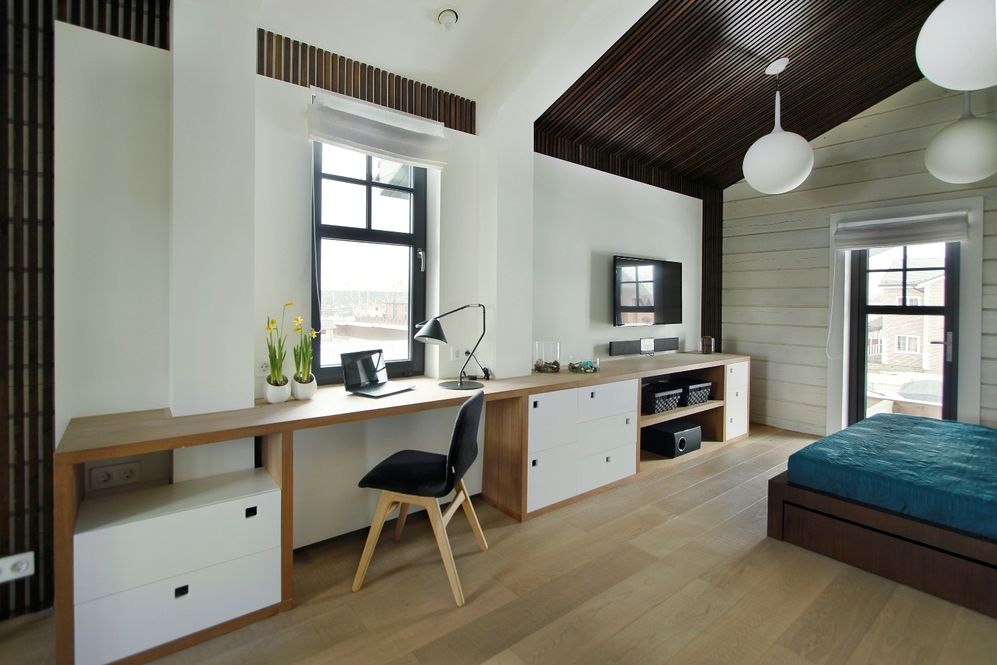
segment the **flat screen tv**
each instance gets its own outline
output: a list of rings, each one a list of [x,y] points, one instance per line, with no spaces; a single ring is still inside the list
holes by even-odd
[[[613,256],[613,318],[615,326],[638,326],[682,323],[682,264],[677,262],[622,256]]]

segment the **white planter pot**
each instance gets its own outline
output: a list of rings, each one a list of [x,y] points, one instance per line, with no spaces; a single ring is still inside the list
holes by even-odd
[[[264,380],[264,397],[268,403],[274,404],[286,402],[291,397],[291,381],[287,380],[285,384],[280,386],[271,385],[268,380]]]
[[[292,391],[293,397],[297,400],[309,400],[314,396],[317,390],[317,381],[312,374],[311,379],[308,383],[299,383],[296,379],[292,379]]]

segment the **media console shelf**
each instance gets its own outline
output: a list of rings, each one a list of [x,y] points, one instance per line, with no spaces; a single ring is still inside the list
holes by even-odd
[[[678,407],[674,409],[660,413],[647,415],[641,415],[639,423],[641,428],[669,421],[681,419],[691,415],[708,411],[715,409],[723,409],[726,403],[722,400],[711,400],[703,403],[684,407]]]
[[[311,401],[269,405],[262,402],[245,409],[174,418],[164,409],[72,419],[54,455],[54,502],[55,648],[57,664],[122,656],[132,663],[149,661],[293,607],[293,440],[295,431],[461,405],[468,394],[440,388],[434,378],[413,378],[415,390],[374,400],[349,395],[339,386],[322,387]],[[703,425],[705,438],[728,442],[747,435],[748,356],[683,353],[605,361],[597,374],[537,374],[485,382],[486,409],[484,429],[482,498],[519,521],[634,477],[639,464],[638,428],[669,419],[689,418]],[[120,608],[82,607],[94,599],[82,592],[95,571],[82,548],[89,529],[123,510],[126,532],[159,531],[168,522],[173,535],[155,552],[161,567],[156,584],[137,577],[115,591],[128,607],[136,598],[159,611],[193,601],[200,588],[218,600],[209,619],[175,633],[146,631],[112,654],[89,634],[75,635],[76,630],[98,632],[96,627],[125,611]],[[107,504],[107,515],[94,513],[98,504],[84,497],[83,471],[85,463],[228,441],[255,436],[261,445],[261,468],[247,473],[134,493],[134,501],[117,500]],[[639,417],[640,382],[678,373],[714,382],[710,402],[649,417]],[[530,444],[530,413],[533,403],[552,393],[565,409],[564,430]],[[203,531],[243,533],[243,550],[222,550],[203,536]],[[541,467],[547,475],[534,478],[534,487],[552,491],[536,510],[528,509],[529,469]],[[234,580],[266,577],[251,597],[233,599]],[[573,476],[563,477],[545,463],[560,460]],[[97,549],[120,555],[125,551],[114,543]],[[217,519],[212,511],[224,504],[233,509]],[[141,535],[128,541],[141,550],[147,540]],[[171,500],[185,509],[161,512]]]

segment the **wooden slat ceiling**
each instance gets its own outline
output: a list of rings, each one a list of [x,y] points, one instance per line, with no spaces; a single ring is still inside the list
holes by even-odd
[[[621,161],[635,162],[683,178],[723,188],[740,180],[742,157],[753,141],[773,128],[774,79],[764,74],[765,67],[776,58],[787,56],[791,63],[781,78],[784,128],[811,140],[922,77],[913,57],[919,28],[940,0],[660,0],[535,122],[536,150],[566,159],[564,144],[593,150]],[[544,148],[560,143],[561,149]]]

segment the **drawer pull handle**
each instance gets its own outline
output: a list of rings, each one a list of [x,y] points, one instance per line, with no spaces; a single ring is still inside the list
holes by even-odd
[[[595,397],[595,392],[593,391],[591,392],[590,393],[590,398],[594,399]]]
[[[611,461],[611,457],[607,455],[605,459],[606,463],[610,463]]]
[[[180,598],[189,594],[189,585],[183,585],[183,586],[177,587],[174,592],[174,598]]]
[[[534,409],[538,408],[538,400],[534,400],[533,403],[533,407]]]
[[[245,509],[245,517],[248,518],[255,517],[258,511],[257,506],[253,506]]]
[[[629,417],[625,419],[625,424],[629,425],[630,423],[630,419]]]
[[[537,467],[538,465],[538,461],[537,459],[533,459],[531,462],[531,466],[533,467]]]

